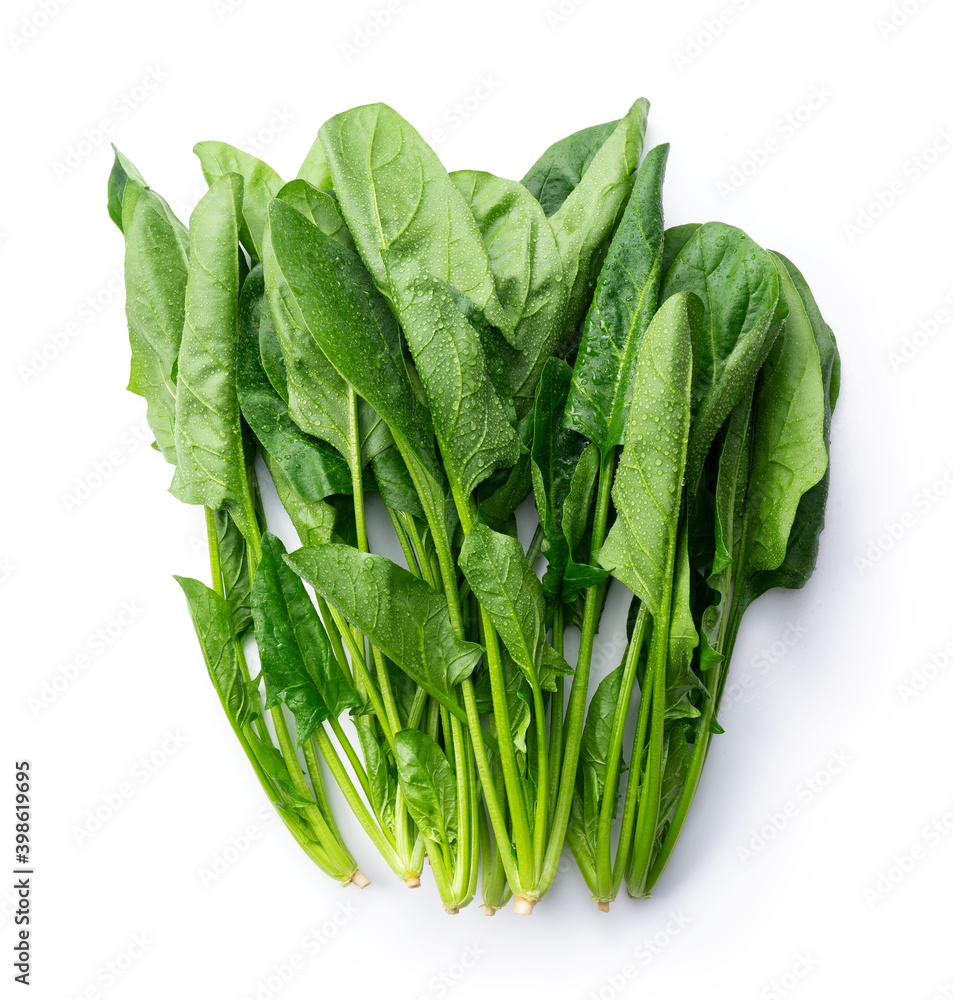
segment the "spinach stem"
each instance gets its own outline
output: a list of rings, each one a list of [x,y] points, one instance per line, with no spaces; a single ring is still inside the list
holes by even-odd
[[[611,831],[613,815],[616,809],[616,792],[621,769],[623,737],[647,623],[648,613],[643,603],[640,607],[624,662],[623,671],[618,700],[614,714],[608,749],[605,788],[598,821],[594,870],[597,879],[593,892],[600,900],[611,901],[619,890],[612,888]],[[638,762],[634,760],[630,763],[630,775],[638,769]]]
[[[541,895],[551,886],[556,874],[569,823],[574,785],[580,750],[593,648],[607,582],[603,581],[588,589],[586,593],[579,655],[570,690],[568,714],[565,728],[563,758],[558,795],[540,882]],[[591,548],[592,553],[598,551],[604,541],[615,461],[615,448],[601,455]]]

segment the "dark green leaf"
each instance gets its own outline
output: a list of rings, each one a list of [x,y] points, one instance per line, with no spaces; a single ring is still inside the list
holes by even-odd
[[[251,599],[247,554],[247,543],[230,516],[224,511],[214,511],[213,516],[226,599],[232,614],[233,630],[237,637],[242,637],[252,628]]]
[[[623,440],[639,343],[658,307],[663,239],[662,186],[668,150],[668,144],[652,149],[638,171],[633,190],[599,276],[593,303],[588,312],[574,369],[566,416],[567,424],[596,444],[605,455]]]
[[[356,728],[361,745],[370,794],[370,803],[376,814],[389,829],[393,830],[395,823],[395,808],[396,782],[387,761],[385,752],[378,740],[367,725],[358,724]]]
[[[457,829],[457,780],[444,753],[435,741],[421,731],[414,729],[404,729],[395,734],[394,749],[399,782],[409,814],[425,837],[441,846],[448,847],[455,841]]]
[[[590,127],[572,134],[550,146],[522,179],[521,183],[539,202],[547,217],[555,213],[578,184],[598,151],[619,124],[618,120]]]
[[[244,683],[238,664],[237,649],[232,627],[231,611],[225,599],[199,581],[176,575],[176,580],[184,592],[209,675],[233,728],[239,729],[259,713],[259,705],[253,697],[251,688]]]
[[[332,494],[350,492],[352,488],[350,470],[338,451],[301,430],[291,417],[288,406],[275,390],[262,367],[259,343],[275,334],[264,331],[274,329],[265,290],[262,265],[257,265],[246,279],[242,289],[239,320],[238,393],[242,414],[264,451],[270,469],[276,463],[302,500],[317,503]]]
[[[777,334],[785,311],[779,299],[779,272],[769,255],[738,229],[719,223],[705,223],[688,239],[665,278],[661,295],[663,301],[678,291],[694,292],[702,312],[694,327],[695,382],[692,391],[693,421],[686,480],[690,493],[696,489],[706,455],[722,423],[751,384]]]
[[[430,694],[458,716],[462,711],[454,699],[451,688],[470,675],[483,653],[481,646],[457,638],[453,630],[445,598],[426,583],[382,556],[365,554],[345,545],[331,544],[302,548],[287,557],[291,567],[351,623],[361,630],[380,650]]]
[[[567,284],[567,324],[574,327],[590,303],[595,283],[605,257],[606,244],[618,221],[631,191],[634,172],[640,158],[649,104],[645,99],[639,99],[602,144],[590,161],[578,184],[550,219],[562,263],[564,279]]]
[[[360,704],[360,699],[337,665],[326,631],[300,579],[284,561],[285,549],[279,538],[266,532],[262,539],[262,558],[255,576],[251,595],[256,637],[266,688],[266,709],[285,703],[294,716],[297,746],[303,746],[317,726],[324,721]]]
[[[356,252],[356,248],[334,195],[330,191],[318,189],[303,179],[296,179],[284,185],[275,196],[290,205],[311,221],[328,236],[349,249]]]

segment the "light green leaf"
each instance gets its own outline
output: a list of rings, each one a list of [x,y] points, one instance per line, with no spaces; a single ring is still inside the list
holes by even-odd
[[[267,164],[249,153],[223,142],[210,141],[197,144],[193,149],[200,160],[205,178],[210,186],[229,173],[239,174],[243,180],[243,194],[241,224],[241,241],[254,261],[261,261],[268,202],[279,193],[284,183],[278,174]]]
[[[487,320],[509,337],[513,336],[497,299],[488,257],[472,214],[434,152],[411,125],[385,104],[372,104],[345,111],[322,125],[320,132],[334,188],[359,251],[378,288],[395,304],[406,297],[399,287],[400,278],[390,272],[393,253],[416,259],[421,271],[457,289],[485,313]]]
[[[663,304],[644,335],[634,377],[632,398],[638,402],[630,408],[625,442],[611,495],[619,515],[598,555],[599,562],[641,598],[653,615],[667,618],[668,593],[671,583],[668,566],[673,561],[681,503],[691,408],[692,358],[688,295],[673,297]]]
[[[191,238],[184,327],[178,361],[175,435],[177,467],[170,492],[184,502],[228,510],[246,539],[258,538],[246,467],[236,383],[240,258],[238,230],[242,201],[242,179],[236,174],[229,174],[214,183],[193,211],[190,221]]]
[[[395,734],[394,749],[399,784],[410,816],[426,838],[447,848],[455,841],[457,832],[457,780],[443,751],[427,734],[415,729],[404,729]]]

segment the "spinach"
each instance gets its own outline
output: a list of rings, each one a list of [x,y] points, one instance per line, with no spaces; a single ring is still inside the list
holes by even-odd
[[[743,614],[768,588],[804,586],[814,570],[830,484],[830,424],[841,386],[838,349],[803,276],[790,261],[723,222],[664,227],[662,192],[669,145],[642,152],[649,103],[640,98],[623,118],[574,133],[550,146],[519,183],[477,169],[449,172],[412,126],[383,103],[355,108],[326,121],[290,182],[257,157],[220,141],[195,146],[209,188],[185,227],[119,150],[107,183],[107,211],[124,236],[131,390],[144,397],[157,448],[174,467],[172,494],[204,508],[212,585],[180,577],[209,678],[236,739],[289,832],[318,867],[343,883],[366,885],[333,814],[328,779],[394,874],[416,887],[426,861],[445,909],[454,914],[481,890],[490,914],[513,896],[516,913],[528,913],[553,885],[566,844],[601,910],[626,886],[630,896],[649,895],[672,855],[701,779]],[[610,586],[632,591],[623,654],[588,696],[599,629]],[[539,520],[528,548],[519,541],[516,515],[531,490]],[[276,499],[302,542],[290,555],[271,525]],[[377,533],[381,505],[393,534],[387,549]],[[252,678],[245,651],[257,652],[262,671]],[[405,565],[382,555],[396,541]]]

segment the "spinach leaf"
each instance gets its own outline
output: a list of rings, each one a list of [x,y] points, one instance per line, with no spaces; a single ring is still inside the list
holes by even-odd
[[[349,249],[356,252],[355,245],[334,196],[330,191],[318,189],[303,179],[296,179],[284,185],[274,196],[290,205],[311,221],[328,236]]]
[[[812,325],[787,270],[780,265],[782,294],[789,313],[761,372],[753,406],[753,436],[743,533],[745,550],[742,558],[746,573],[775,570],[784,562],[789,536],[801,497],[822,478],[828,464],[825,443],[825,389]]]
[[[566,409],[566,423],[597,445],[604,455],[622,442],[639,342],[658,306],[663,242],[662,187],[669,146],[663,145],[651,150],[638,170],[633,190],[598,279],[594,300],[587,314]]]
[[[605,256],[605,244],[616,225],[631,191],[634,173],[641,154],[649,104],[645,99],[639,99],[606,139],[591,160],[577,185],[550,219],[562,263],[564,279],[567,284],[567,321],[572,328],[580,320],[591,299],[594,286]]]
[[[552,216],[577,186],[592,160],[607,139],[619,124],[617,120],[580,130],[550,145],[523,178],[521,183],[539,202],[546,216]]]
[[[426,734],[416,729],[404,729],[395,734],[394,750],[398,779],[410,816],[426,838],[441,846],[448,847],[455,841],[457,834],[457,779],[444,753],[436,742]]]
[[[213,522],[218,544],[219,559],[225,596],[232,615],[232,628],[236,637],[241,638],[252,628],[251,595],[247,545],[243,536],[227,512],[219,510],[213,512]]]
[[[409,123],[384,104],[373,104],[353,109],[328,120],[319,131],[333,184],[356,245],[378,288],[395,304],[408,297],[390,267],[394,254],[414,257],[423,272],[455,288],[472,301],[507,338],[513,337],[496,295],[488,257],[474,219],[436,154]]]
[[[456,638],[445,599],[423,581],[384,557],[362,553],[350,546],[333,544],[301,548],[287,557],[290,566],[350,622],[368,636],[374,645],[438,701],[459,717],[465,715],[453,697],[452,688],[471,674],[483,653],[482,646]]]
[[[689,295],[681,294],[669,298],[657,312],[643,338],[633,382],[632,398],[639,402],[630,408],[625,440],[612,494],[619,515],[598,555],[599,561],[639,597],[656,618],[665,616],[671,582],[668,565],[674,557],[689,433],[692,375],[692,334],[689,316]]]
[[[392,832],[395,827],[395,814],[396,780],[387,759],[386,751],[367,725],[358,725],[356,729],[360,741],[368,783],[370,803],[376,814]]]
[[[442,459],[451,482],[466,496],[496,468],[513,466],[520,456],[520,443],[489,375],[479,335],[458,307],[453,295],[444,285],[427,275],[417,272],[414,277],[404,277],[397,283],[399,306],[404,332],[429,402]],[[390,263],[391,274],[417,271],[408,260],[402,264]]]
[[[531,408],[542,369],[548,357],[565,350],[574,327],[566,321],[566,292],[561,261],[554,234],[539,204],[521,184],[478,171],[457,171],[450,176],[463,195],[476,221],[489,257],[498,296],[505,314],[514,330],[519,350],[500,338],[498,348],[515,403],[517,417],[521,417]]]
[[[549,565],[542,582],[544,592],[550,598],[572,603],[580,591],[604,579],[609,574],[601,568],[575,564],[572,552],[581,540],[580,521],[584,532],[588,509],[587,495],[591,495],[595,474],[591,464],[594,453],[584,459],[590,446],[580,434],[564,426],[565,407],[572,379],[572,370],[562,359],[550,358],[544,367],[533,412],[532,471],[535,502],[544,534],[543,550]]]
[[[185,316],[185,302],[189,246],[188,232],[163,199],[148,187],[132,163],[117,150],[109,187],[109,207],[111,216],[125,235],[125,270],[126,312],[132,356],[128,389],[146,399],[148,420],[160,451],[169,463],[175,464],[175,374]]]
[[[332,494],[352,492],[350,469],[338,451],[301,430],[292,418],[287,404],[274,389],[262,366],[259,343],[268,336],[262,328],[274,329],[269,305],[265,293],[263,267],[258,264],[248,275],[242,287],[239,317],[238,392],[242,414],[263,449],[269,469],[278,464],[298,495],[305,501],[318,502]]]
[[[243,180],[243,194],[240,235],[242,243],[254,262],[261,261],[268,202],[279,193],[284,183],[278,174],[268,165],[256,157],[242,150],[223,142],[208,141],[197,144],[193,149],[200,161],[205,178],[210,187],[218,180],[230,173],[239,174]]]
[[[244,683],[239,667],[231,611],[225,599],[199,581],[176,575],[176,580],[184,592],[209,675],[230,723],[238,731],[258,714],[260,707],[252,687]]]
[[[266,692],[266,710],[285,703],[295,718],[296,742],[299,747],[305,744],[316,727],[324,721],[360,704],[360,698],[336,664],[327,633],[300,579],[284,560],[285,548],[279,538],[266,532],[262,539],[262,558],[256,573],[251,594],[256,639],[260,654]]]
[[[745,606],[772,587],[802,588],[813,573],[819,548],[819,536],[823,528],[830,480],[830,467],[829,462],[820,481],[802,496],[789,536],[784,561],[776,570],[755,572],[744,595]],[[837,346],[829,326],[824,322],[811,291],[800,272],[788,259],[775,252],[789,274],[810,320],[818,352],[825,394],[824,435],[825,448],[829,451],[831,414],[836,404],[840,386],[840,360]]]
[[[296,176],[298,178],[306,181],[315,188],[324,190],[331,189],[333,185],[326,154],[320,136],[316,136]]]
[[[695,223],[690,223],[665,229],[661,265],[661,272],[664,280],[668,273],[672,264],[690,238],[701,228],[701,224]]]
[[[306,501],[296,490],[277,462],[271,462],[266,452],[264,458],[268,466],[280,501],[303,545],[315,545],[327,543],[334,537],[338,513],[332,505],[326,502]]]
[[[681,290],[695,293],[702,311],[694,327],[695,381],[692,392],[692,429],[687,468],[687,484],[690,493],[696,490],[706,455],[719,428],[750,385],[770,349],[785,314],[779,293],[780,285],[778,271],[768,254],[738,229],[719,223],[705,223],[688,239],[665,278],[661,294],[662,301]]]
[[[325,234],[289,206],[278,200],[271,202],[265,266],[266,285],[273,312],[283,309],[294,317],[299,330],[307,330],[324,357],[328,358],[342,384],[350,384],[381,416],[402,445],[416,456],[418,465],[438,483],[442,477],[433,442],[432,424],[429,413],[419,403],[408,378],[396,321],[358,258]]]
[[[553,690],[555,673],[550,669],[546,678],[541,677],[547,628],[545,604],[541,584],[529,564],[518,539],[495,531],[483,524],[476,524],[467,535],[460,553],[459,564],[481,606],[485,610],[510,654],[532,688],[538,691],[545,686]],[[570,671],[565,664],[564,674]]]
[[[194,209],[190,221],[191,240],[185,308],[185,321],[178,360],[175,435],[177,467],[170,492],[183,502],[227,509],[250,545],[257,546],[257,526],[246,467],[236,383],[240,256],[238,232],[242,201],[242,179],[236,174],[228,174],[213,184]]]

